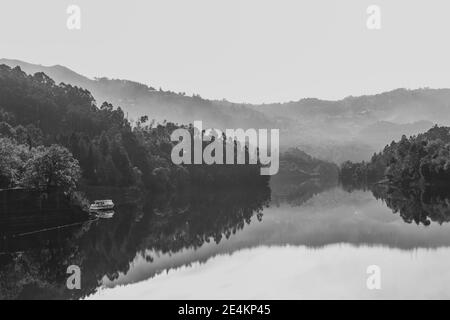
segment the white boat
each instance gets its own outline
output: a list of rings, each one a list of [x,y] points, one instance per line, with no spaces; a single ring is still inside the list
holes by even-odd
[[[96,200],[92,205],[91,203],[89,210],[94,212],[98,211],[111,210],[114,208],[114,204],[112,200]]]

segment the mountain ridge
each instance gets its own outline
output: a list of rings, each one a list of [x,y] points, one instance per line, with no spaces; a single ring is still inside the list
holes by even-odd
[[[316,98],[306,98],[291,102],[260,104],[236,103],[223,100],[207,100],[198,95],[188,96],[183,93],[177,93],[170,91],[157,90],[151,86],[130,80],[112,79],[104,77],[91,79],[61,65],[44,66],[11,59],[0,59],[0,64],[5,64],[11,67],[19,66],[26,73],[44,72],[58,83],[62,82],[84,88],[90,91],[99,105],[105,101],[121,107],[129,118],[136,120],[145,115],[158,122],[169,121],[180,123],[191,123],[196,120],[203,120],[204,127],[225,128],[273,128],[280,129],[280,147],[285,150],[291,147],[299,147],[315,157],[339,163],[348,160],[357,161],[366,160],[382,146],[400,138],[402,134],[413,135],[430,128],[433,124],[450,125],[450,89],[443,88],[439,89],[422,88],[418,89],[407,89],[401,88],[373,95],[349,96],[340,100],[323,100]]]
[[[364,99],[389,96],[400,92],[413,94],[421,92],[442,92],[450,96],[450,88],[434,88],[424,87],[412,89],[399,87],[394,89],[373,94],[366,94],[355,96],[351,95],[340,99],[323,99],[316,97],[307,97],[289,101],[281,102],[251,103],[230,101],[225,98],[221,99],[205,99],[205,100],[225,105],[238,105],[246,107],[257,107],[280,106],[302,105],[307,106],[315,105],[316,107],[332,104],[340,104],[347,105],[347,102],[352,101],[357,101]],[[11,67],[18,66],[25,72],[29,74],[37,72],[43,72],[47,71],[49,76],[57,82],[71,83],[69,81],[65,81],[60,77],[54,76],[54,72],[63,71],[82,79],[95,82],[96,81],[105,80],[126,82],[137,85],[145,86],[156,91],[152,86],[136,81],[126,79],[112,78],[104,76],[100,77],[90,78],[75,71],[65,66],[58,64],[46,66],[46,65],[31,63],[18,59],[0,58],[0,64],[5,64]],[[170,91],[163,91],[180,95],[185,96],[182,92],[177,93]],[[194,94],[193,97],[198,96]]]

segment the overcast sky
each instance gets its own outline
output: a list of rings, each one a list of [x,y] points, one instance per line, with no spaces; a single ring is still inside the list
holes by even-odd
[[[42,0],[38,1],[0,0],[0,57],[13,58],[46,65],[61,64],[87,76],[104,76],[134,80],[169,90],[196,93],[208,98],[223,98],[238,102],[282,102],[308,97],[339,99],[346,96],[376,93],[400,87],[450,87],[450,0],[347,0],[343,1],[325,0],[143,0]],[[77,4],[81,7],[82,28],[78,31],[69,31],[66,26],[68,4]],[[367,30],[367,7],[373,3],[381,7],[381,30]]]

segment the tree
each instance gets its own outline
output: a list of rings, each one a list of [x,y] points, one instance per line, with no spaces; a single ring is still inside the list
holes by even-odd
[[[25,171],[23,179],[23,184],[28,187],[39,188],[43,187],[48,188],[52,186],[62,187],[67,191],[73,191],[81,175],[81,171],[78,162],[66,148],[57,145],[53,145],[48,148],[42,147],[37,148],[32,158],[25,164]]]
[[[0,138],[0,188],[6,188],[13,187],[19,184],[20,179],[24,164],[31,157],[31,153],[27,147],[23,145],[17,145],[13,140],[6,138]]]

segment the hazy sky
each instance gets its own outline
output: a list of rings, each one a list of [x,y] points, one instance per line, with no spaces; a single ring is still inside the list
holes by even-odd
[[[297,100],[304,97],[338,99],[346,96],[380,92],[399,87],[450,87],[450,1],[446,0],[307,0],[126,0],[42,0],[38,1],[0,0],[0,57],[13,58],[46,65],[61,64],[88,76],[104,76],[134,80],[169,90],[196,93],[208,98],[226,98],[231,101],[266,102]],[[78,31],[69,31],[66,26],[66,9],[71,3],[81,7],[82,28]],[[381,30],[367,30],[367,7],[373,3],[381,7]]]

